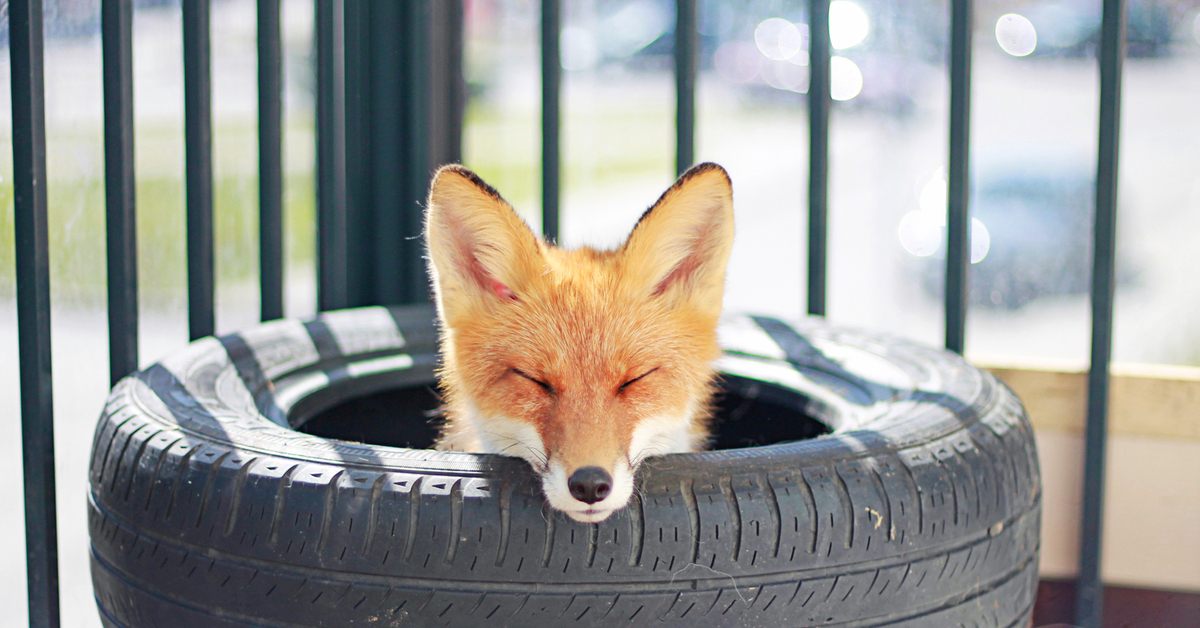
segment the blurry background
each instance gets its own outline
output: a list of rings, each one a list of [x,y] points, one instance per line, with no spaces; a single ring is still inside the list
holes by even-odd
[[[973,188],[972,289],[967,338],[968,358],[984,361],[1084,365],[1088,359],[1090,227],[1098,118],[1096,51],[1100,0],[977,0],[972,104]],[[836,0],[831,6],[833,61],[828,312],[838,322],[891,331],[940,345],[948,113],[948,7],[945,1]],[[1200,1],[1129,0],[1130,58],[1126,63],[1121,154],[1119,256],[1114,361],[1200,366],[1200,160]],[[725,165],[734,181],[738,234],[729,274],[726,308],[791,317],[803,314],[805,289],[807,22],[804,0],[702,0],[697,159]],[[46,81],[55,393],[63,626],[99,626],[88,575],[84,506],[86,462],[92,427],[107,392],[101,58],[98,0],[47,0]],[[673,3],[668,0],[567,0],[561,41],[564,72],[562,241],[567,245],[615,246],[674,178]],[[178,0],[137,0],[134,55],[142,365],[187,342],[184,248],[181,19]],[[462,161],[499,189],[535,229],[540,228],[538,1],[466,0],[466,70],[469,91]],[[218,332],[254,325],[258,316],[255,6],[253,0],[213,0],[212,28]],[[25,625],[25,579],[19,450],[9,74],[7,49],[0,57],[0,472],[12,480],[0,486],[8,512],[0,523],[0,595],[8,611],[0,625]],[[316,311],[314,264],[313,0],[284,0],[287,315],[306,318]],[[1070,569],[1049,550],[1043,569]],[[7,47],[7,23],[2,21],[0,45]],[[1162,586],[1189,582],[1191,571]]]
[[[972,108],[975,237],[968,353],[1084,362],[1087,357],[1091,214],[1098,116],[1096,51],[1100,13],[1099,1],[978,1]],[[829,317],[842,322],[890,330],[940,344],[948,105],[948,3],[839,0],[831,5],[834,107],[831,130]],[[804,310],[807,149],[806,91],[808,77],[806,3],[798,0],[712,0],[701,3],[702,53],[698,100],[697,161],[717,161],[732,173],[739,230],[725,306],[791,316]],[[1195,1],[1130,0],[1130,59],[1126,66],[1120,193],[1121,246],[1115,360],[1200,365],[1200,291],[1200,282],[1190,281],[1200,256],[1184,239],[1200,230],[1200,75],[1200,14]],[[671,58],[674,10],[670,0],[588,1],[568,1],[562,43],[565,80],[563,240],[568,245],[616,246],[639,215],[673,179],[673,91]],[[539,223],[539,120],[538,2],[475,2],[468,16],[467,77],[471,90],[463,161],[499,188],[536,228]]]

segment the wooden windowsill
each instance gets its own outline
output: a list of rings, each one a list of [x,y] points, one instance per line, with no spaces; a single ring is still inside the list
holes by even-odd
[[[1131,435],[1173,439],[1200,440],[1200,368],[1163,365],[1115,364],[1111,367],[1109,431],[1113,434]],[[1087,391],[1087,366],[1052,365],[1038,366],[1007,364],[983,360],[980,366],[990,371],[1014,390],[1024,404],[1035,427],[1043,430],[1082,432],[1085,420]]]

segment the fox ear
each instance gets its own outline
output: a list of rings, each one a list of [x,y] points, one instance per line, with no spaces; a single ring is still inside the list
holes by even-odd
[[[716,164],[704,163],[694,167],[681,176],[639,220],[622,249],[626,276],[634,277],[651,296],[666,298],[674,306],[689,305],[714,316],[720,313],[724,287],[725,271],[732,246],[734,230],[731,183],[725,170]]]
[[[519,300],[522,289],[530,277],[542,272],[544,265],[538,238],[499,194],[475,174],[462,166],[450,165],[440,169],[433,178],[426,213],[426,238],[429,255],[429,270],[440,312],[445,320],[470,311],[508,301]]]

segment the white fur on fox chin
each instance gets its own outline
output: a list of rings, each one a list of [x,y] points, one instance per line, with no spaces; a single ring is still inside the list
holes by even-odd
[[[682,416],[660,415],[644,420],[633,432],[627,458],[618,462],[612,470],[613,485],[610,494],[604,499],[593,504],[586,504],[574,498],[570,493],[566,469],[559,460],[548,460],[542,439],[533,425],[505,417],[483,417],[473,405],[468,407],[466,418],[474,433],[473,443],[458,441],[464,450],[524,458],[542,477],[543,491],[550,506],[581,522],[592,523],[603,521],[616,510],[627,505],[634,488],[634,473],[637,465],[650,456],[698,451],[705,440],[705,434],[693,422],[699,404],[692,404]]]
[[[543,442],[535,427],[528,423],[502,416],[484,417],[471,403],[466,412],[466,423],[470,426],[471,438],[461,437],[455,441],[455,449],[461,443],[463,451],[505,455],[525,459],[540,474],[545,474],[547,455]]]
[[[642,421],[632,433],[629,451],[629,459],[635,467],[647,457],[676,453],[687,453],[701,450],[708,436],[705,430],[696,424],[695,417],[699,411],[700,404],[692,402],[681,416],[659,415]]]

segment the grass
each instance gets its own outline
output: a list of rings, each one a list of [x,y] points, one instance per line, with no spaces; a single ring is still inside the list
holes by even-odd
[[[562,189],[564,198],[658,172],[668,179],[674,175],[674,114],[673,103],[659,107],[628,106],[597,111],[588,116],[577,115],[567,116],[562,129]],[[505,112],[492,108],[473,106],[468,108],[464,138],[464,163],[501,192],[525,217],[536,223],[540,221],[541,197],[541,167],[540,124],[537,111]]]
[[[102,134],[91,131],[81,133],[61,132],[48,138],[48,216],[52,297],[55,303],[83,309],[104,307],[106,297],[105,207]],[[139,128],[137,137],[138,171],[136,186],[139,287],[141,303],[150,307],[175,305],[186,292],[186,243],[182,137],[177,128]],[[243,283],[258,279],[258,195],[256,139],[253,124],[226,125],[217,130],[214,149],[214,253],[217,283]],[[311,264],[315,251],[315,203],[311,156],[300,150],[295,168],[285,174],[285,253],[290,264]],[[12,176],[0,179],[0,296],[13,293],[15,282],[14,214]],[[289,142],[294,144],[312,137],[311,128],[289,129]],[[0,172],[12,173],[11,150],[0,166]],[[311,167],[303,168],[306,156]]]
[[[103,180],[95,179],[53,180],[48,188],[50,201],[48,216],[51,257],[51,283],[54,301],[82,308],[103,307],[106,298],[105,205]],[[186,239],[183,180],[179,178],[140,178],[136,184],[139,285],[141,300],[150,307],[175,303],[186,290]],[[226,176],[214,181],[214,214],[215,272],[218,283],[256,281],[258,265],[257,180],[252,172],[249,176]],[[312,263],[315,247],[313,175],[289,175],[285,187],[285,249],[289,264]],[[12,185],[8,180],[0,185],[0,291],[14,290],[15,266]]]
[[[105,212],[102,131],[98,128],[55,128],[52,124],[48,141],[50,270],[53,299],[59,304],[82,308],[103,308],[106,299]],[[186,244],[182,132],[177,126],[139,126],[135,140],[137,159],[137,232],[140,298],[145,307],[174,306],[186,292]],[[588,116],[568,116],[563,129],[563,197],[661,170],[669,178],[673,167],[672,108],[630,106],[593,112]],[[223,123],[214,132],[214,228],[216,279],[219,284],[257,281],[258,261],[256,128],[251,121]],[[469,108],[464,143],[465,162],[504,194],[532,224],[540,224],[541,184],[540,132],[536,112],[512,112],[476,105]],[[297,120],[287,131],[285,188],[285,248],[288,264],[312,264],[315,254],[315,208],[311,121]],[[0,151],[0,213],[0,297],[15,290],[15,264],[11,151]]]

